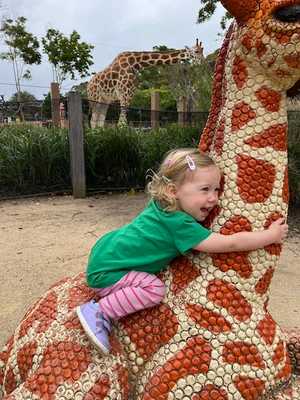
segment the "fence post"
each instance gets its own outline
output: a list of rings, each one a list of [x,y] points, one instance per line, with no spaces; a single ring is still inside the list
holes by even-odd
[[[82,110],[82,106],[81,97],[79,93],[74,92],[70,92],[68,98],[69,124],[69,135],[70,151],[71,171],[71,175],[73,191],[73,198],[82,198],[86,197],[85,163],[84,158],[84,142],[83,135]]]
[[[59,111],[60,97],[59,84],[56,82],[51,82],[51,104],[52,118],[52,122],[53,126],[58,127],[60,127],[60,109]]]
[[[159,127],[159,120],[160,102],[160,93],[156,91],[152,91],[154,92],[151,92],[151,127],[154,129]]]
[[[178,120],[178,125],[182,127],[183,127],[186,125],[187,117],[187,100],[185,96],[180,96],[177,102]]]

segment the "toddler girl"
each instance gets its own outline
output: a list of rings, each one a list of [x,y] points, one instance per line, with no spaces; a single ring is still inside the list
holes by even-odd
[[[283,219],[276,220],[267,230],[255,232],[243,232],[227,235],[215,233],[201,225],[218,201],[221,174],[218,168],[210,157],[196,149],[185,148],[170,151],[163,161],[158,172],[154,173],[148,187],[151,199],[145,209],[129,224],[106,234],[98,240],[92,249],[87,266],[87,282],[90,287],[96,288],[100,298],[99,302],[91,301],[77,307],[77,314],[84,329],[91,340],[103,353],[110,353],[109,336],[111,321],[143,309],[157,305],[162,301],[165,293],[164,283],[155,275],[167,267],[172,259],[193,249],[203,252],[225,252],[248,251],[263,247],[273,243],[280,243],[286,235],[288,228]]]

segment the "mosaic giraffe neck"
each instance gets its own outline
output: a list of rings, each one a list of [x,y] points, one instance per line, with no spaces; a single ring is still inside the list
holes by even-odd
[[[161,52],[157,51],[151,52],[124,52],[117,56],[115,59],[107,68],[93,76],[88,85],[87,89],[88,97],[92,102],[92,110],[93,110],[91,122],[92,127],[99,126],[103,126],[105,119],[108,107],[110,103],[116,101],[120,102],[121,110],[119,124],[126,124],[126,113],[134,94],[137,84],[137,74],[143,69],[153,66],[177,64],[185,60],[192,60],[199,63],[203,57],[203,50],[197,39],[196,45],[192,48],[187,48],[179,50]]]
[[[63,280],[52,287],[28,312],[0,355],[0,399],[3,394],[5,400],[64,400],[68,398],[80,399],[135,400],[300,400],[300,355],[300,332],[296,329],[285,336],[267,310],[270,283],[281,250],[279,245],[272,245],[252,252],[206,255],[195,252],[175,260],[161,276],[166,285],[167,293],[162,305],[132,315],[115,323],[111,339],[112,353],[104,358],[90,344],[79,323],[74,310],[76,306],[92,298],[95,293],[86,286],[83,274]],[[229,30],[216,66],[212,104],[207,125],[201,137],[200,148],[213,156],[224,173],[220,203],[206,222],[213,230],[228,234],[244,230],[261,230],[280,215],[286,216],[288,199],[286,143],[287,119],[285,102],[286,91],[300,82],[300,1],[274,0],[222,0],[223,5],[235,16],[237,22]],[[282,22],[287,19],[295,22]]]

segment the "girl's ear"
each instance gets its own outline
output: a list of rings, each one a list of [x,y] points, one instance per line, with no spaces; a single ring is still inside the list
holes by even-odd
[[[167,187],[168,195],[174,198],[176,198],[177,194],[177,188],[175,184],[173,183],[169,183]]]

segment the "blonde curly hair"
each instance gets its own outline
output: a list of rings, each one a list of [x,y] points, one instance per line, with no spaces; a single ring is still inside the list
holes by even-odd
[[[157,172],[150,170],[148,176],[146,177],[151,179],[147,186],[147,191],[150,195],[152,199],[158,201],[161,207],[166,211],[175,211],[179,209],[175,196],[172,196],[170,190],[171,185],[181,185],[188,176],[192,176],[193,172],[197,168],[212,166],[216,165],[212,158],[195,148],[179,148],[168,152],[165,156]]]

